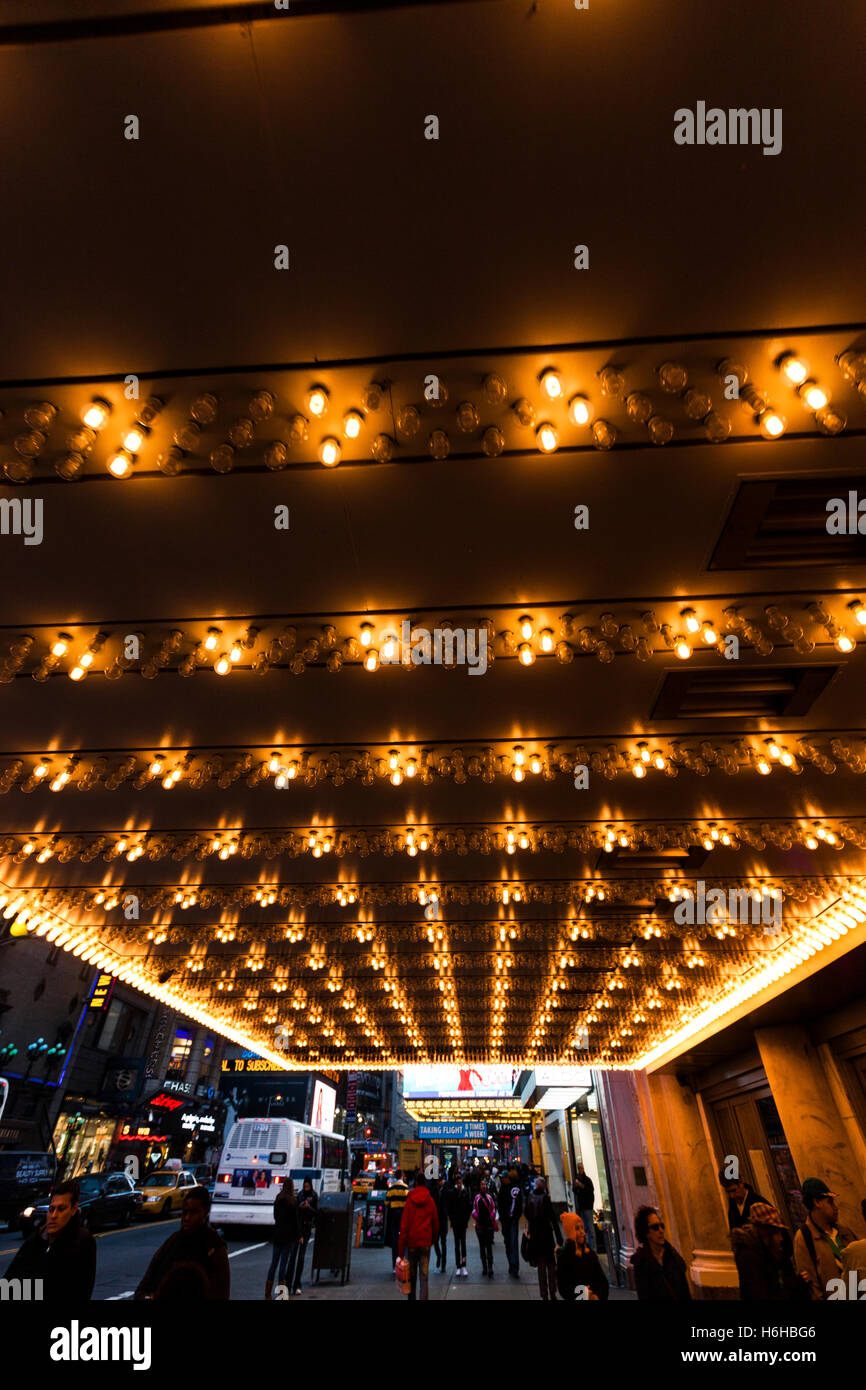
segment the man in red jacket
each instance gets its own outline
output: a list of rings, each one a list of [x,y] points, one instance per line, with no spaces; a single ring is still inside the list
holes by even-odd
[[[415,1175],[414,1183],[404,1206],[399,1238],[399,1255],[405,1257],[407,1249],[410,1267],[410,1300],[416,1300],[416,1276],[420,1270],[420,1299],[428,1300],[428,1278],[430,1249],[439,1234],[439,1218],[436,1204],[427,1186],[422,1170],[418,1169]]]

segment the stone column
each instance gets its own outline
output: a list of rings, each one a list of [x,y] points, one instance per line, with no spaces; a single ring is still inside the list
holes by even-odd
[[[641,1205],[658,1206],[659,1199],[654,1183],[654,1173],[648,1157],[649,1147],[644,1132],[634,1073],[623,1071],[594,1072],[599,1113],[609,1163],[607,1175],[619,1239],[621,1270],[628,1281],[630,1260],[635,1250],[634,1215]],[[596,1202],[598,1206],[599,1189],[596,1185]]]
[[[685,1259],[696,1298],[703,1299],[736,1298],[739,1283],[713,1156],[708,1144],[698,1100],[690,1088],[681,1085],[675,1076],[639,1073],[638,1082],[651,1149],[649,1157],[654,1167],[668,1238]]]
[[[796,1024],[756,1030],[755,1039],[801,1183],[808,1177],[821,1177],[837,1195],[841,1222],[862,1235],[860,1199],[866,1187],[866,1175],[849,1140],[844,1121],[834,1100],[832,1086],[822,1066],[818,1051],[811,1043],[806,1029]]]

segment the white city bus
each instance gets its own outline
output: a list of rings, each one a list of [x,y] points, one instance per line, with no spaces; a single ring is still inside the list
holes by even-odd
[[[273,1220],[273,1203],[284,1180],[291,1178],[298,1193],[305,1178],[309,1177],[317,1194],[346,1190],[349,1176],[348,1150],[345,1136],[329,1133],[295,1122],[277,1118],[242,1118],[234,1124],[221,1154],[214,1186],[211,1220],[214,1225],[270,1225]]]

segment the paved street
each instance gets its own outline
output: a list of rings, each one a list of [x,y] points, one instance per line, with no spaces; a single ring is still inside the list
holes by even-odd
[[[178,1227],[179,1217],[167,1219],[144,1222],[119,1230],[111,1229],[98,1233],[97,1276],[94,1299],[130,1299],[155,1250]],[[495,1279],[482,1278],[477,1243],[471,1230],[467,1242],[469,1278],[456,1278],[453,1263],[444,1275],[435,1273],[435,1256],[431,1257],[430,1300],[469,1301],[539,1301],[539,1293],[535,1272],[523,1264],[520,1280],[508,1277],[503,1244],[499,1236],[494,1247]],[[404,1301],[393,1277],[389,1249],[360,1247],[352,1250],[350,1281],[344,1286],[323,1276],[320,1284],[309,1281],[310,1254],[306,1262],[302,1299],[309,1301]],[[270,1260],[270,1243],[253,1230],[243,1238],[228,1241],[233,1300],[261,1300],[264,1293],[265,1278]],[[20,1244],[20,1236],[0,1230],[0,1273],[4,1272]],[[611,1299],[634,1299],[629,1291],[612,1289]],[[450,1242],[449,1255],[454,1253]]]

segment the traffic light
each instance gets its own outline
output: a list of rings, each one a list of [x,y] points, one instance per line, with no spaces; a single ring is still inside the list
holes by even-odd
[[[365,1137],[369,1139],[372,1135],[372,1129],[368,1126],[365,1130]]]

